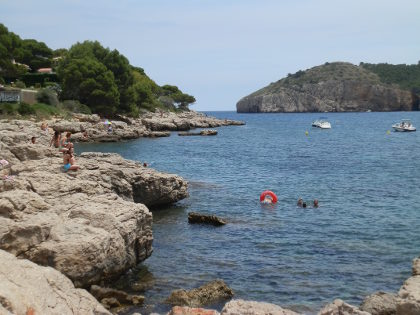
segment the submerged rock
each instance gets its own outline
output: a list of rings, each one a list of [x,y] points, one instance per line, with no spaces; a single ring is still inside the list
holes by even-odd
[[[215,310],[212,310],[200,308],[194,308],[188,307],[174,306],[171,310],[167,315],[220,315],[220,313]]]
[[[277,305],[263,302],[247,301],[239,299],[237,300],[233,300],[227,303],[222,310],[221,315],[269,315],[267,314],[274,315],[299,315],[299,314],[287,309],[283,309],[283,308]]]
[[[219,226],[224,225],[228,222],[216,216],[211,215],[207,215],[195,212],[189,212],[188,215],[188,222],[192,224],[196,223],[203,224],[210,224],[215,226]]]
[[[223,280],[214,280],[198,288],[187,291],[182,289],[173,291],[170,296],[166,301],[168,303],[175,306],[179,306],[200,307],[222,299],[227,299],[232,298],[234,294],[233,290],[226,285]]]
[[[28,310],[32,309],[34,314],[58,314],[62,315],[85,314],[107,315],[111,314],[101,305],[85,289],[76,289],[71,281],[55,269],[48,267],[41,267],[27,260],[22,259],[18,259],[14,256],[0,249],[0,314],[27,314]]]
[[[199,132],[179,132],[178,135],[181,136],[212,136],[217,135],[218,132],[215,130],[203,130]]]

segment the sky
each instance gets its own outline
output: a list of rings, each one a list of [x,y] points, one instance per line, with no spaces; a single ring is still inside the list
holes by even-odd
[[[105,48],[116,49],[128,59],[132,65],[142,67],[149,76],[160,85],[168,84],[177,86],[184,92],[194,96],[198,101],[189,108],[200,111],[227,111],[236,110],[236,103],[243,97],[292,73],[310,68],[327,62],[344,61],[357,64],[361,62],[403,64],[417,64],[420,59],[420,0],[221,0],[8,0],[0,0],[0,22],[23,39],[34,39],[44,42],[52,49],[69,48],[74,44],[86,40],[98,40]]]

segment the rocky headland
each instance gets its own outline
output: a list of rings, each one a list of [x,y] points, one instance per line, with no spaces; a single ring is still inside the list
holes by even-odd
[[[301,112],[342,112],[365,111],[405,111],[418,110],[418,96],[407,90],[403,90],[399,86],[383,83],[376,74],[362,67],[342,62],[329,63],[296,73],[269,85],[239,100],[236,106],[239,113]]]

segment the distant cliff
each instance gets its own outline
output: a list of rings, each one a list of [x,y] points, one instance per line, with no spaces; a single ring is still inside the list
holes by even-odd
[[[326,64],[292,74],[253,93],[241,99],[237,104],[237,112],[247,113],[272,112],[334,112],[357,111],[409,111],[418,109],[418,96],[410,91],[401,89],[398,85],[382,83],[378,75],[362,67],[347,63],[337,62]]]

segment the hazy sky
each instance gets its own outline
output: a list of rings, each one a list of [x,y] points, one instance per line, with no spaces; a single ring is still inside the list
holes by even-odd
[[[236,102],[241,98],[291,73],[327,62],[338,61],[377,63],[381,62],[414,64],[420,60],[420,0],[232,0],[36,0],[0,0],[0,22],[24,39],[31,38],[45,42],[50,48],[69,48],[72,44],[86,40],[98,40],[103,46],[116,49],[128,58],[131,64],[144,68],[147,74],[160,85],[167,84],[176,85],[183,91],[196,97],[197,101],[191,108],[197,110],[235,110]]]

